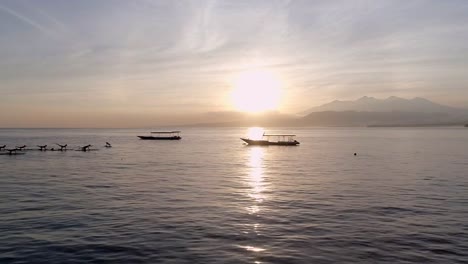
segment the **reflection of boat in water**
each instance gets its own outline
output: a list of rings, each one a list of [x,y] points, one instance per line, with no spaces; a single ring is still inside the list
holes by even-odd
[[[140,139],[145,140],[179,140],[181,139],[180,132],[182,131],[158,131],[156,132],[151,132],[151,135],[149,136],[138,136]]]
[[[0,154],[1,155],[23,155],[26,153],[22,152],[16,152],[19,150],[16,148],[14,149],[6,149],[7,152],[1,153]]]
[[[6,155],[10,156],[21,155],[27,154],[23,152],[8,152],[6,153],[0,153],[0,155]]]
[[[256,139],[240,138],[249,145],[261,145],[259,146],[270,145],[291,146],[296,146],[300,144],[296,139],[295,141],[295,135],[283,134],[263,134],[262,138],[260,139]]]

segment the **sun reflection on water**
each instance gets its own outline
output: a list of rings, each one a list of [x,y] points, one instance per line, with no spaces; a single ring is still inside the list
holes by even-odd
[[[258,252],[264,251],[265,249],[257,247],[249,246],[240,246],[240,247],[245,249],[249,251]]]
[[[254,147],[249,149],[250,153],[248,167],[249,165],[249,175],[248,184],[250,185],[251,189],[249,196],[254,199],[258,203],[262,203],[265,197],[263,193],[265,189],[265,185],[263,181],[264,173],[263,167],[264,149],[260,147]],[[257,204],[255,204],[247,209],[249,212],[256,213],[260,210]]]
[[[245,208],[247,212],[251,217],[249,217],[250,221],[244,224],[247,228],[245,234],[251,239],[247,245],[237,245],[240,247],[255,254],[259,254],[267,249],[263,246],[259,246],[255,238],[261,234],[262,224],[258,222],[258,217],[262,212],[263,207],[262,204],[267,198],[265,192],[267,188],[267,184],[265,182],[265,165],[264,161],[265,155],[265,148],[255,146],[246,148],[246,172],[245,183],[248,187],[246,194],[250,200]],[[256,261],[255,263],[261,263]]]

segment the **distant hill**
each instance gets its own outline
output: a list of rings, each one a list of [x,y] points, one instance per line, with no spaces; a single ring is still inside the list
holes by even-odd
[[[331,127],[346,126],[350,127],[361,126],[461,126],[465,125],[468,119],[468,109],[463,109],[446,106],[435,103],[423,98],[404,99],[397,97],[390,97],[386,99],[379,99],[365,96],[355,101],[334,101],[305,111],[303,116],[284,115],[277,112],[272,112],[256,115],[250,115],[245,113],[233,112],[217,112],[207,113],[201,118],[202,122],[190,125],[209,127],[234,127],[253,126],[276,127],[301,127],[320,126]]]
[[[354,101],[341,101],[337,100],[317,107],[311,108],[303,112],[304,117],[299,122],[307,126],[430,126],[453,125],[463,125],[468,117],[468,109],[464,109],[447,106],[435,103],[423,98],[418,97],[411,99],[406,99],[393,96],[383,99],[378,99],[371,97],[364,96]]]
[[[467,118],[461,119],[455,118],[445,113],[433,113],[395,112],[368,112],[346,111],[339,112],[331,111],[315,112],[303,117],[272,115],[249,117],[245,116],[238,118],[231,119],[232,116],[226,114],[225,120],[220,119],[202,123],[191,124],[187,126],[208,127],[245,127],[252,126],[275,127],[312,127],[316,126],[327,127],[381,127],[422,126],[463,126],[466,122]]]
[[[424,113],[445,113],[451,115],[468,115],[468,109],[463,109],[446,106],[432,102],[426,99],[418,97],[411,99],[406,99],[393,96],[389,97],[386,99],[378,99],[371,97],[364,96],[354,101],[341,101],[337,100],[320,106],[311,108],[301,114],[305,115],[316,112],[322,112],[331,111],[340,112],[345,111],[368,112],[401,112]]]

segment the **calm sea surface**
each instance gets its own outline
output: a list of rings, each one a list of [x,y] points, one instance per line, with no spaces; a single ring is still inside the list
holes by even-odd
[[[468,263],[468,128],[404,128],[270,129],[269,132],[296,133],[301,144],[297,147],[247,147],[238,139],[246,134],[246,128],[184,129],[182,141],[141,141],[135,135],[148,133],[142,130],[112,130],[0,129],[0,145],[27,145],[31,148],[38,144],[67,143],[71,146],[91,144],[99,150],[85,153],[76,151],[58,152],[29,151],[21,156],[0,155],[0,263]],[[114,146],[108,150],[103,147],[107,140]]]

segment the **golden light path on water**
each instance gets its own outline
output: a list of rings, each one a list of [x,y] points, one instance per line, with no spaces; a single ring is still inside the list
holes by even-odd
[[[264,192],[266,189],[264,179],[264,158],[265,152],[264,148],[260,147],[249,147],[247,164],[248,172],[246,182],[250,188],[248,195],[254,203],[250,206],[246,207],[247,212],[251,215],[255,215],[261,213],[261,204],[266,198]],[[249,246],[239,246],[247,251],[256,252],[260,252],[265,251],[265,249],[257,246],[247,245]],[[249,225],[257,236],[259,233],[260,223],[254,223]],[[258,132],[258,128],[255,128],[254,131]]]
[[[251,147],[249,153],[250,154],[249,161],[249,184],[251,188],[251,192],[249,194],[250,197],[254,199],[256,203],[247,210],[252,213],[256,213],[260,211],[258,204],[262,203],[265,197],[262,192],[266,189],[265,188],[263,181],[264,174],[263,167],[264,149],[261,147]]]

